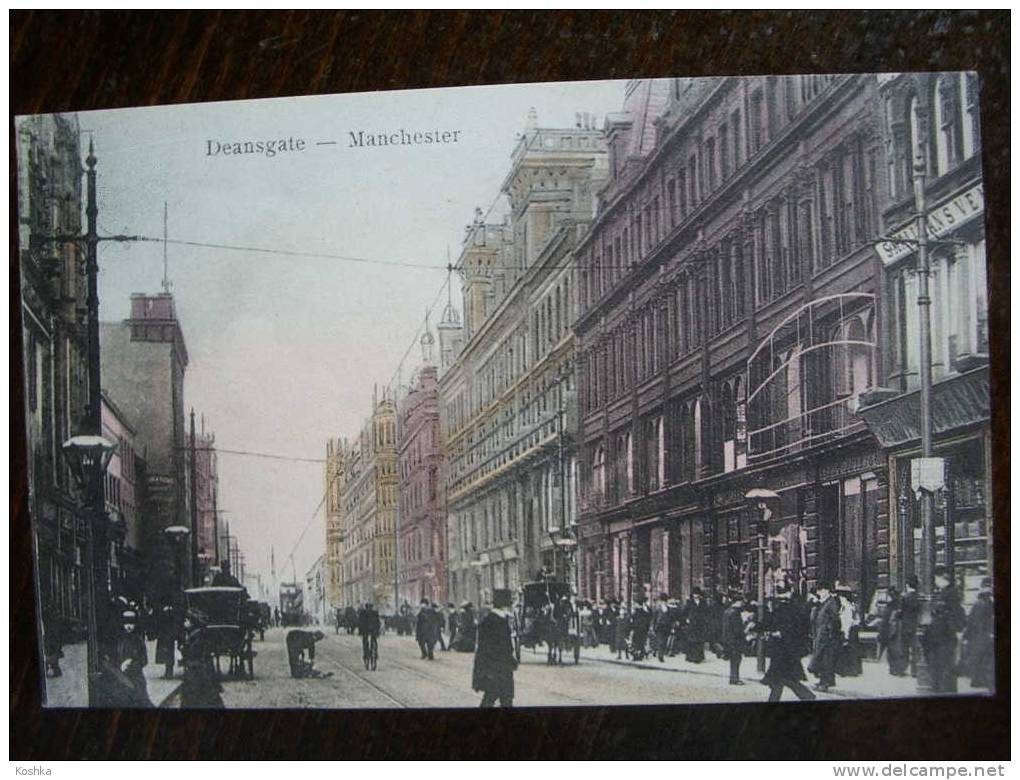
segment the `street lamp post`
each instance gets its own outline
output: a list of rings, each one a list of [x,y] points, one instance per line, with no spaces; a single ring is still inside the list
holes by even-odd
[[[763,488],[754,488],[745,493],[745,499],[750,507],[758,513],[757,530],[757,623],[759,634],[756,647],[757,663],[757,668],[760,673],[764,673],[766,664],[765,653],[765,642],[760,632],[765,620],[765,563],[767,526],[774,507],[780,498],[777,492]]]
[[[101,436],[84,435],[73,437],[63,444],[63,452],[82,497],[82,507],[87,518],[86,527],[86,573],[85,578],[87,605],[87,627],[86,640],[87,662],[87,693],[89,706],[100,706],[97,688],[99,673],[99,656],[98,637],[99,613],[103,608],[98,602],[96,586],[96,525],[105,522],[105,509],[103,502],[102,477],[117,446]]]

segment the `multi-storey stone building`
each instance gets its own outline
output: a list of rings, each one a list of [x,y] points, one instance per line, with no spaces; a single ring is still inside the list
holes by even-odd
[[[575,411],[573,366],[574,344],[570,326],[576,311],[577,277],[570,264],[571,252],[592,215],[593,191],[606,172],[604,135],[586,115],[572,129],[541,129],[533,113],[513,153],[511,169],[501,188],[510,200],[511,214],[504,222],[490,222],[479,212],[468,230],[456,267],[462,278],[464,346],[440,378],[440,411],[447,456],[447,532],[450,598],[485,603],[494,588],[513,588],[533,577],[545,566],[568,578],[568,555],[556,554],[557,542],[572,541],[574,458],[572,415]]]
[[[220,564],[220,541],[218,515],[218,467],[214,433],[206,430],[203,416],[200,430],[196,433],[195,442],[195,485],[196,513],[198,525],[197,553],[202,570],[202,576],[207,580],[211,580],[210,567]]]
[[[345,439],[340,438],[328,440],[324,472],[326,501],[325,506],[326,523],[325,550],[325,578],[326,596],[329,606],[333,609],[350,604],[344,602],[343,589],[344,576],[343,571],[343,540],[344,522],[342,493],[344,481],[344,471],[345,461],[350,449]]]
[[[141,542],[145,558],[149,593],[155,600],[174,591],[176,579],[173,569],[175,555],[163,530],[172,524],[191,528],[189,469],[187,461],[188,440],[186,436],[183,399],[184,379],[188,355],[171,293],[159,293],[154,295],[132,294],[130,318],[116,323],[101,323],[101,366],[103,389],[136,429],[138,447],[144,451],[146,462],[146,505],[143,510],[146,519]],[[192,555],[186,555],[185,582],[191,582]]]
[[[574,254],[581,270],[579,339],[582,593],[597,598],[664,592],[685,597],[695,587],[754,586],[754,526],[743,497],[751,487],[769,487],[781,496],[767,530],[767,585],[782,577],[803,589],[824,578],[846,581],[868,599],[890,576],[889,487],[885,459],[865,425],[852,412],[862,393],[881,380],[875,335],[883,328],[881,265],[875,247],[887,198],[876,77],[815,75],[630,83],[623,113],[608,121],[611,179],[600,195],[598,216]]]
[[[75,116],[50,115],[20,118],[17,124],[18,160],[18,233],[21,282],[26,415],[28,507],[33,529],[40,605],[78,631],[84,622],[84,563],[86,559],[86,520],[79,511],[73,480],[61,452],[61,444],[72,436],[84,432],[89,400],[88,373],[87,313],[83,247],[75,241],[55,241],[57,236],[78,236],[82,230],[82,164],[78,123]]]
[[[399,444],[399,504],[397,538],[397,583],[399,602],[414,604],[424,597],[446,603],[446,528],[444,472],[438,405],[438,372],[433,355],[435,340],[427,324],[421,339],[423,364],[412,387],[399,404],[398,432]]]
[[[936,497],[936,560],[954,568],[968,600],[992,570],[991,469],[988,300],[977,76],[972,73],[941,73],[879,76],[879,115],[885,152],[883,177],[889,194],[881,214],[885,235],[895,239],[917,238],[912,166],[919,157],[923,162],[928,220],[932,338],[933,428],[935,456],[945,458],[945,487]],[[921,537],[918,499],[911,489],[910,461],[919,455],[919,368],[918,269],[916,245],[884,241],[876,246],[884,268],[880,337],[882,348],[880,384],[885,389],[872,395],[861,412],[889,458],[889,571],[893,584],[902,584],[907,575],[920,571]]]
[[[396,416],[395,404],[391,398],[373,399],[373,413],[363,428],[353,448],[343,459],[343,482],[341,490],[342,536],[342,600],[347,606],[372,602],[379,608],[394,609],[396,592],[395,537],[398,494]]]
[[[110,592],[126,594],[139,600],[145,593],[145,570],[142,548],[144,521],[141,511],[145,504],[144,484],[145,464],[136,446],[136,432],[131,423],[106,394],[103,393],[101,409],[102,436],[116,445],[104,476],[105,509],[110,520],[108,563],[108,573],[105,589]]]

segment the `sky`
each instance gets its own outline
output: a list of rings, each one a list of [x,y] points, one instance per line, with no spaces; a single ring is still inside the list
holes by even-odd
[[[356,436],[370,410],[374,386],[391,384],[407,348],[415,344],[401,374],[406,382],[419,354],[416,342],[427,308],[438,299],[442,310],[448,253],[455,260],[476,206],[499,219],[508,207],[499,190],[530,107],[535,109],[540,127],[574,127],[578,111],[601,118],[623,106],[623,80],[355,94],[84,112],[78,116],[84,139],[91,133],[98,162],[99,233],[162,237],[165,201],[169,239],[426,265],[419,268],[174,244],[166,245],[168,275],[189,354],[185,383],[185,412],[194,407],[220,448],[316,459],[324,458],[327,438]],[[270,550],[274,550],[278,579],[303,578],[324,550],[324,464],[219,454],[219,506],[245,554],[248,569],[270,583]],[[131,293],[159,293],[163,277],[163,242],[100,243],[100,317],[105,322],[127,318]],[[349,132],[394,133],[459,130],[457,144],[350,148]],[[209,143],[303,139],[306,149],[275,154],[209,155]],[[459,307],[456,277],[452,296]]]

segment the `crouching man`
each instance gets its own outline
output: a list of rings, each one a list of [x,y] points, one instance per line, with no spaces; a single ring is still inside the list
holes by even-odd
[[[313,670],[315,654],[315,643],[324,639],[324,634],[320,631],[310,631],[295,629],[288,632],[286,636],[286,643],[291,676],[295,678],[313,677],[319,675]]]

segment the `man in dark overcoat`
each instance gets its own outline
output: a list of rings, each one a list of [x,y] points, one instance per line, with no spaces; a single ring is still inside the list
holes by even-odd
[[[742,594],[734,591],[730,596],[730,602],[722,614],[721,625],[721,642],[725,656],[729,662],[729,685],[744,685],[740,677],[740,668],[746,643],[744,625],[742,612],[744,605]]]
[[[513,675],[517,665],[512,641],[510,603],[508,594],[494,594],[493,607],[477,626],[477,646],[475,652],[472,680],[472,689],[483,693],[480,707],[493,707],[498,699],[501,707],[512,707],[514,693]]]
[[[932,680],[932,690],[936,693],[957,693],[957,668],[958,634],[965,628],[966,616],[956,589],[950,580],[944,567],[938,566],[935,570],[935,583],[936,587],[931,604],[932,619],[923,635],[923,648]]]
[[[704,602],[702,591],[698,588],[694,588],[691,596],[684,610],[685,638],[685,658],[688,662],[699,663],[704,661],[704,647],[709,635],[710,609]]]
[[[643,660],[646,654],[646,647],[648,635],[651,625],[652,614],[643,596],[638,596],[631,618],[631,656],[633,660]]]
[[[463,604],[457,623],[458,637],[458,643],[455,649],[461,652],[474,652],[476,643],[476,622],[472,603],[468,601]]]
[[[439,637],[440,626],[436,618],[436,613],[433,609],[428,599],[422,599],[419,611],[416,619],[415,638],[421,650],[421,659],[434,660],[434,649]]]
[[[665,655],[668,649],[669,639],[673,629],[673,618],[668,604],[669,599],[667,594],[661,593],[652,620],[652,632],[655,639],[655,650],[659,661],[664,662]]]
[[[813,700],[816,696],[803,684],[806,679],[801,660],[808,651],[808,630],[803,609],[792,600],[792,591],[786,583],[779,583],[776,588],[776,595],[770,611],[766,612],[762,633],[765,643],[766,653],[770,660],[769,666],[761,682],[770,688],[769,702],[779,701],[784,687],[789,687],[800,700]]]
[[[824,582],[817,587],[819,602],[812,619],[813,652],[809,670],[819,678],[815,690],[826,691],[835,685],[835,670],[843,639],[840,611],[841,604],[830,583]]]
[[[916,670],[918,651],[916,644],[920,611],[920,602],[918,592],[919,581],[916,575],[911,575],[906,578],[904,591],[901,597],[900,614],[900,640],[902,652],[905,658],[912,676],[916,676]]]
[[[164,597],[159,611],[156,615],[156,663],[164,666],[164,678],[173,678],[176,656],[176,644],[180,635],[180,628],[177,617],[177,611],[168,597]]]
[[[905,676],[907,669],[909,654],[903,642],[902,601],[901,596],[897,588],[890,586],[888,590],[888,598],[882,609],[879,626],[879,637],[880,647],[886,652],[889,671],[892,676]]]
[[[456,640],[457,632],[457,626],[458,614],[453,602],[447,604],[447,619],[448,637],[445,649],[450,650],[454,649],[454,644]]]
[[[972,608],[967,620],[967,624],[964,634],[965,645],[964,658],[964,673],[971,678],[971,686],[977,688],[991,688],[994,680],[994,610],[991,578],[985,578],[982,582],[977,601]]]

